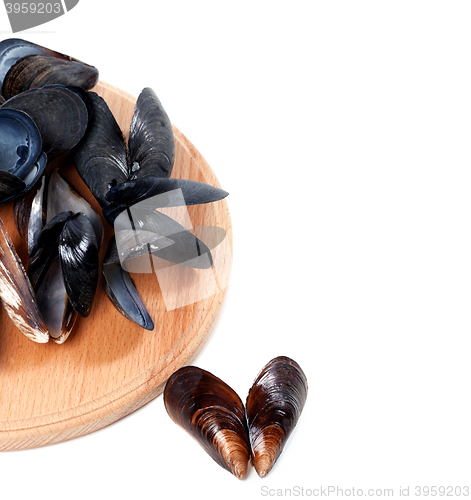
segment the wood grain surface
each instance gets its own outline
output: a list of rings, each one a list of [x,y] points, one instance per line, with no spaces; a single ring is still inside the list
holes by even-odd
[[[165,212],[187,226],[191,225],[196,234],[212,248],[214,266],[208,270],[196,270],[163,262],[158,259],[142,263],[144,273],[131,275],[155,323],[154,331],[144,330],[128,320],[117,311],[105,294],[101,276],[92,312],[88,318],[79,318],[73,332],[62,346],[51,341],[46,344],[37,344],[27,338],[15,327],[4,309],[0,309],[0,450],[26,449],[63,441],[92,432],[112,423],[136,410],[160,394],[169,376],[180,367],[191,363],[210,334],[221,309],[230,276],[232,259],[232,229],[227,203],[223,200],[212,204],[171,209]],[[210,167],[184,135],[175,128],[176,156],[172,177],[197,180],[221,187]],[[101,81],[94,90],[106,100],[127,138],[136,98]],[[21,258],[26,260],[26,248],[15,227],[12,214],[12,203],[0,207],[0,215]],[[55,161],[83,196],[101,213],[93,197],[79,177],[69,157]],[[112,228],[105,223],[105,242],[99,254],[102,260]],[[222,228],[215,236],[211,226]]]

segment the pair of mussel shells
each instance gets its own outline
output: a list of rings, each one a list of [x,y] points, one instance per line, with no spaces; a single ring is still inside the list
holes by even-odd
[[[212,374],[195,366],[184,367],[175,372],[167,381],[164,392],[164,403],[167,411],[172,420],[194,437],[216,462],[239,479],[243,479],[246,475],[250,460],[260,477],[265,477],[269,472],[282,452],[286,442],[296,425],[306,402],[308,387],[306,376],[298,364],[288,357],[280,356],[272,360],[264,367],[256,378],[249,392],[245,407],[236,392],[224,382]]]

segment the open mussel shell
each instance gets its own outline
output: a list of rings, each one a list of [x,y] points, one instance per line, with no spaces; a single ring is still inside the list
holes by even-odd
[[[9,99],[1,105],[0,109],[15,109],[20,110],[28,114],[34,122],[39,130],[42,140],[42,150],[49,158],[66,152],[73,148],[82,138],[87,128],[88,120],[88,112],[85,104],[78,94],[62,86],[55,85],[36,89],[28,90]]]
[[[247,433],[243,404],[236,392],[221,380],[205,370],[192,366],[178,369],[167,381],[164,392],[164,402],[166,410],[173,421],[188,432],[207,452],[217,463],[240,479],[244,479],[248,467],[250,452],[250,446]]]
[[[49,339],[49,335],[48,331],[38,307],[33,289],[11,240],[1,220],[0,221],[0,298],[9,316],[19,330],[32,340],[39,343],[46,343]]]
[[[128,272],[122,268],[117,248],[115,236],[113,235],[109,242],[108,248],[103,262],[102,271],[105,281],[105,290],[109,298],[119,312],[127,318],[143,328],[150,330],[154,330],[154,324],[150,315]]]
[[[261,371],[254,382],[249,392],[246,403],[246,410],[252,454],[252,461],[255,469],[260,477],[265,477],[271,469],[281,453],[288,438],[295,427],[301,414],[307,397],[308,387],[306,376],[298,364],[288,357],[280,356],[270,361]]]
[[[32,187],[44,170],[46,163],[46,159],[42,152],[42,141],[39,129],[29,115],[20,110],[0,108],[0,203],[4,203],[22,194]]]
[[[10,97],[35,86],[43,86],[50,83],[58,83],[81,86],[87,90],[93,87],[98,80],[98,69],[71,57],[25,40],[12,38],[0,41],[0,87],[5,87],[2,93],[6,96]],[[17,76],[12,77],[10,72]],[[48,63],[43,63],[43,58]],[[7,84],[6,80],[12,82]]]
[[[129,179],[143,178],[148,176],[169,178],[173,167],[175,152],[175,141],[171,122],[160,101],[153,90],[149,88],[144,88],[138,97],[131,123],[128,145],[129,149]]]

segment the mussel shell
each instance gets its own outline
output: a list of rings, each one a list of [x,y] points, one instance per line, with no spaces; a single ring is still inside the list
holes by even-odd
[[[17,109],[23,111],[29,115],[37,126],[42,137],[42,149],[48,158],[69,151],[81,140],[87,128],[88,120],[88,114],[86,106],[83,101],[77,94],[62,86],[50,86],[37,89],[28,90],[9,99],[2,105],[0,109]]]
[[[207,452],[217,463],[240,479],[246,475],[250,453],[250,446],[247,433],[243,404],[236,392],[221,380],[209,372],[193,366],[178,369],[168,380],[164,390],[164,403],[167,411],[172,420],[188,432]]]
[[[54,56],[42,54],[34,54],[23,57],[14,64],[7,73],[4,79],[2,90],[2,94],[8,99],[18,94],[30,89],[43,87],[51,84],[74,85],[88,90],[94,87],[98,80],[98,70],[92,66],[70,59],[61,59]]]
[[[33,289],[11,240],[1,220],[0,221],[0,298],[9,316],[14,323],[27,337],[36,342],[41,343],[45,343],[49,341],[49,336],[48,332],[38,308]]]
[[[75,311],[82,317],[87,317],[90,313],[98,282],[98,246],[94,229],[89,220],[83,213],[79,212],[68,219],[61,233],[59,241],[59,253],[64,281],[68,297]]]
[[[8,172],[22,179],[26,176],[36,161],[42,149],[42,142],[40,132],[35,123],[28,114],[20,110],[14,109],[6,109],[2,107],[0,110],[0,169]]]
[[[257,472],[260,477],[265,477],[271,469],[280,455],[287,440],[297,423],[303,409],[307,397],[308,387],[306,376],[298,364],[288,357],[280,356],[270,361],[261,371],[254,382],[249,392],[246,403],[246,410],[252,454],[252,461]]]
[[[83,139],[73,151],[73,160],[79,174],[98,202],[103,207],[108,204],[105,197],[113,183],[121,183],[127,180],[127,152],[124,137],[120,128],[104,99],[93,92],[88,92],[93,108],[93,113],[90,118],[88,127]]]
[[[137,100],[131,123],[128,145],[129,151],[129,179],[142,178],[150,176],[157,177],[170,177],[173,166],[175,154],[175,141],[171,122],[160,101],[153,90],[149,88],[144,88]]]
[[[119,263],[108,263],[112,255],[117,254],[117,250],[115,236],[112,236],[103,262],[102,271],[105,281],[105,290],[109,298],[119,312],[127,318],[145,329],[150,330],[154,330],[154,324],[150,315],[128,272],[123,269]]]
[[[20,110],[0,108],[0,204],[5,203],[26,193],[37,181],[45,169],[47,161],[46,155],[41,151],[42,143],[40,132],[34,122],[27,114]]]
[[[3,97],[4,96],[0,94],[0,105],[4,103],[5,102],[5,98]]]

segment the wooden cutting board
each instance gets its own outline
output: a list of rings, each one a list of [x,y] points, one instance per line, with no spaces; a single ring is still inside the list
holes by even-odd
[[[177,369],[192,362],[210,334],[221,309],[230,275],[232,259],[232,229],[227,202],[223,200],[212,204],[171,209],[165,212],[193,230],[212,250],[214,265],[210,270],[198,270],[174,265],[155,259],[142,264],[142,273],[131,275],[155,323],[154,331],[144,330],[128,320],[117,311],[105,294],[101,276],[92,312],[88,318],[79,318],[73,332],[62,346],[51,341],[46,344],[37,344],[27,338],[15,327],[4,309],[0,309],[0,450],[26,449],[63,441],[95,431],[114,422],[146,404],[162,392],[167,379]],[[176,156],[172,177],[197,180],[221,187],[208,164],[183,134],[175,128]],[[108,84],[100,82],[94,90],[106,100],[127,138],[136,98]],[[26,259],[26,248],[15,227],[12,214],[13,203],[0,207],[0,215],[21,258]],[[64,174],[87,200],[101,213],[98,205],[67,158],[60,162]],[[102,260],[112,229],[105,221],[105,243],[99,253]]]

